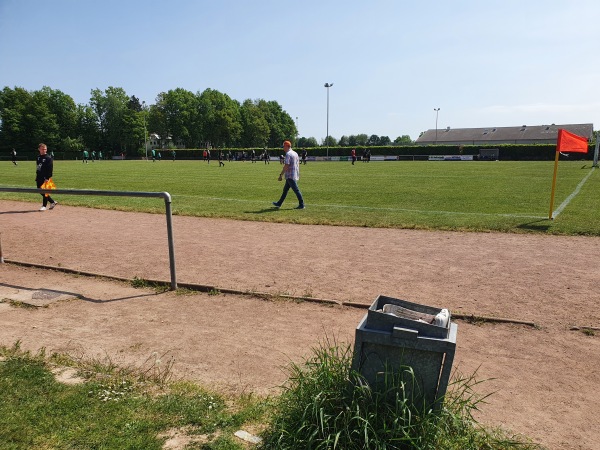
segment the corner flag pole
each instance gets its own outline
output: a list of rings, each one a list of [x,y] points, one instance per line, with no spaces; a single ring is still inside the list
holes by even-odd
[[[553,177],[552,183],[551,198],[550,202],[549,217],[548,217],[551,221],[553,218],[553,208],[555,192],[555,188],[557,175],[558,164],[560,151],[559,150],[559,144],[557,143],[556,153],[555,157],[555,161]]]
[[[593,159],[593,167],[598,167],[599,148],[600,144],[600,131],[597,131],[596,134],[596,138],[595,151]]]
[[[564,129],[558,129],[557,141],[552,189],[549,215],[549,219],[553,220],[553,207],[556,181],[559,157],[560,152],[563,151],[578,153],[587,153],[589,149],[589,138],[579,136]],[[596,144],[596,148],[598,148],[598,141]]]

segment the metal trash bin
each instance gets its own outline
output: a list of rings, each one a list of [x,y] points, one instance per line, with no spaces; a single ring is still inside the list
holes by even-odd
[[[412,389],[406,393],[415,403],[422,402],[434,409],[441,408],[448,384],[456,347],[457,324],[451,322],[451,315],[448,311],[380,295],[369,308],[367,313],[356,329],[352,368],[361,374],[374,389],[381,389],[385,374],[391,371],[395,374],[402,373],[403,368],[412,367],[417,386],[413,390],[411,386],[412,380],[405,380],[405,390]],[[445,325],[441,319],[446,312],[447,318]],[[435,323],[428,323],[433,316]]]

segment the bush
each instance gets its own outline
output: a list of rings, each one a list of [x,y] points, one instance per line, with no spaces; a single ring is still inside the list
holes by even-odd
[[[483,399],[474,394],[473,387],[478,384],[474,377],[464,378],[459,377],[453,382],[447,395],[442,410],[435,412],[415,403],[404,393],[412,390],[413,386],[405,390],[401,379],[413,374],[409,367],[403,368],[400,374],[386,374],[386,387],[380,391],[373,390],[359,373],[351,370],[351,351],[349,346],[332,345],[328,342],[313,350],[314,355],[301,365],[290,364],[289,377],[269,426],[263,434],[262,450],[325,449],[357,450],[362,449],[376,450],[409,449],[437,450],[450,449],[532,449],[540,447],[520,440],[508,437],[501,431],[488,431],[478,426],[471,413]]]

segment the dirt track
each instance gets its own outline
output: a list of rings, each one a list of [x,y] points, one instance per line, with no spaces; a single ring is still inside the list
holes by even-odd
[[[600,238],[440,232],[291,225],[174,217],[178,281],[249,291],[310,296],[370,304],[379,293],[454,311],[534,321],[540,329],[510,324],[478,325],[459,322],[455,367],[468,375],[478,369],[479,378],[494,378],[481,385],[481,393],[496,391],[478,418],[489,425],[500,425],[524,434],[553,449],[600,449],[595,435],[600,408],[593,395],[600,383],[600,337],[569,330],[571,325],[600,326],[598,286]],[[64,302],[36,311],[0,306],[0,344],[10,345],[20,338],[26,348],[82,352],[90,356],[107,354],[124,363],[141,363],[154,352],[174,356],[176,373],[197,381],[237,391],[272,392],[286,378],[280,367],[290,360],[299,361],[317,341],[327,335],[350,341],[364,310],[287,302],[270,302],[246,296],[155,294],[117,283],[7,265],[0,266],[0,287],[56,289],[76,293],[82,300]],[[0,201],[0,229],[5,260],[38,263],[127,278],[170,279],[164,216],[58,206],[54,211],[37,212],[38,204]]]

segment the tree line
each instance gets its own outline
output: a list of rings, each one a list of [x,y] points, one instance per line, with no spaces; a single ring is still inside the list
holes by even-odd
[[[345,147],[388,146],[409,145],[413,143],[409,135],[398,136],[393,142],[388,136],[384,136],[361,134],[348,136],[344,135],[338,140],[331,136],[323,140],[321,146],[325,146],[336,147],[334,146]],[[305,138],[303,137],[298,139],[297,147],[315,147],[319,146],[314,138]]]
[[[40,142],[44,142],[52,149],[68,152],[75,152],[90,149],[102,150],[108,154],[140,155],[145,153],[144,146],[151,133],[155,133],[165,142],[189,148],[223,147],[234,148],[279,148],[283,140],[292,139],[297,147],[319,147],[315,137],[301,137],[296,140],[297,128],[291,116],[275,101],[248,99],[241,103],[216,90],[208,89],[196,93],[180,88],[159,93],[153,105],[146,105],[134,95],[130,96],[121,87],[109,87],[105,90],[92,89],[89,104],[76,104],[70,95],[47,86],[32,92],[19,87],[4,87],[0,94],[0,147],[4,152],[14,147],[18,151],[34,151]],[[337,140],[330,136],[322,140],[321,146],[356,146],[392,144],[388,136],[359,134],[343,137]],[[407,135],[396,138],[394,144],[411,144]]]

